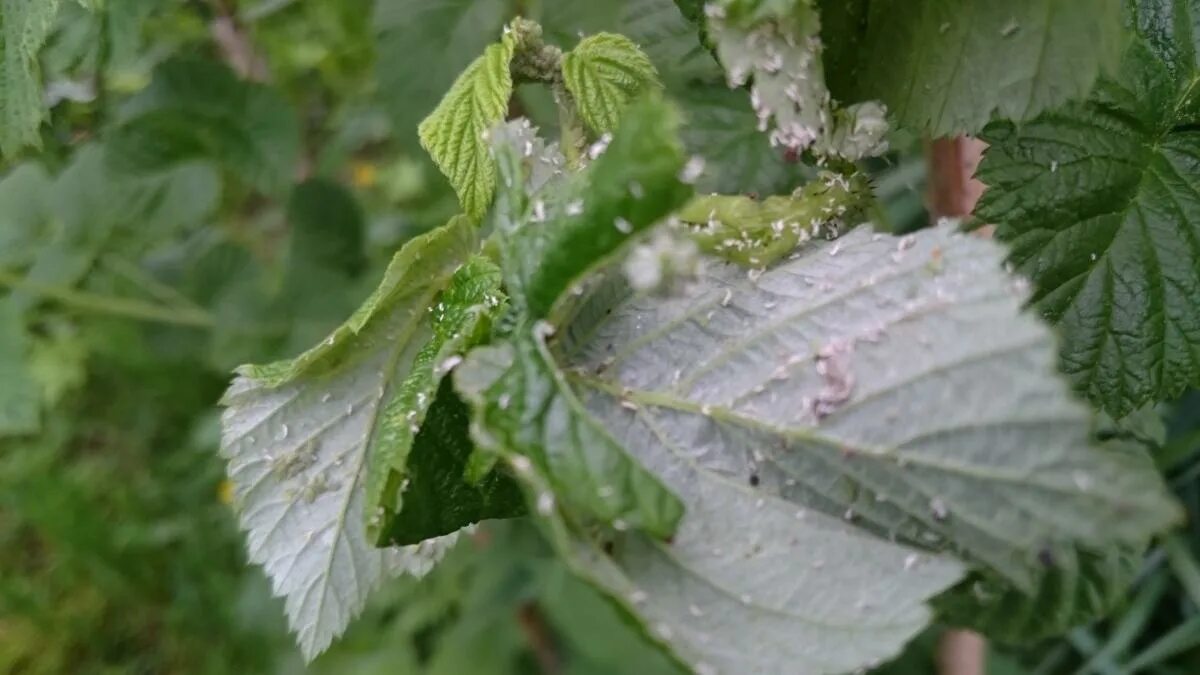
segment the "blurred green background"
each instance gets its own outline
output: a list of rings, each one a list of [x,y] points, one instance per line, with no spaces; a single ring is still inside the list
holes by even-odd
[[[217,455],[220,395],[235,364],[290,356],[321,338],[363,299],[400,243],[454,214],[453,194],[415,144],[415,127],[460,70],[519,12],[542,20],[549,40],[568,47],[580,31],[624,31],[646,46],[687,117],[686,143],[709,159],[702,189],[774,193],[794,187],[807,172],[770,151],[743,96],[724,87],[719,71],[670,0],[245,0],[104,0],[89,8],[65,0],[40,61],[51,113],[40,148],[5,158],[0,186],[0,673],[18,675],[101,674],[513,674],[674,673],[673,666],[636,637],[592,590],[574,581],[547,554],[535,533],[515,522],[481,527],[426,579],[391,583],[335,647],[306,669],[286,632],[281,605],[258,569],[247,567]],[[993,648],[990,671],[997,674],[1200,673],[1200,568],[1195,557],[1200,508],[1200,394],[1143,414],[1131,438],[1150,445],[1191,514],[1191,530],[1153,549],[1124,610],[1114,618],[1041,645]],[[871,166],[882,205],[880,225],[902,232],[924,225],[924,159],[918,139],[896,137],[893,154]],[[934,627],[884,673],[933,673]],[[554,117],[545,93],[523,87],[512,107],[554,135]]]

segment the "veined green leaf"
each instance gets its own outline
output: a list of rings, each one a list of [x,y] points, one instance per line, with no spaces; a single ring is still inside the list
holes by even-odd
[[[656,69],[646,54],[631,40],[625,36],[611,33],[599,33],[582,39],[577,46],[564,56],[562,68],[565,85],[573,97],[583,119],[596,133],[609,132],[616,128],[622,113],[632,100],[649,91],[661,88]]]
[[[526,204],[518,194],[507,207],[514,215],[506,216],[520,221],[509,243],[508,257],[513,268],[506,271],[506,282],[519,307],[533,320],[546,317],[557,300],[589,269],[619,249],[635,234],[652,226],[686,201],[693,191],[678,178],[686,161],[677,134],[678,119],[674,109],[657,98],[636,102],[622,118],[619,128],[602,155],[581,175],[564,186],[561,182]],[[517,163],[510,161],[505,169],[513,173],[513,185],[519,188],[526,183],[519,178]]]
[[[293,179],[300,153],[300,130],[295,111],[278,92],[264,85],[241,81],[225,66],[210,61],[175,59],[158,66],[150,85],[130,101],[122,111],[122,122],[111,135],[107,146],[110,163],[117,169],[134,174],[152,173],[200,158],[212,159],[256,188],[269,192],[283,192]]]
[[[1103,80],[1087,103],[1049,112],[1020,127],[996,123],[984,133],[991,146],[977,176],[990,187],[977,210],[980,220],[999,224],[996,236],[1012,244],[1011,262],[1035,281],[1035,308],[1060,327],[1063,337],[1062,366],[1077,388],[1097,404],[1118,417],[1148,402],[1170,398],[1200,383],[1200,192],[1200,134],[1193,126],[1200,121],[1200,71],[1193,57],[1200,43],[1193,26],[1200,20],[1200,3],[1193,0],[1143,0],[1135,12],[1137,39],[1128,47],[1118,76]]]
[[[439,229],[410,241],[394,258],[378,288],[346,323],[334,331],[325,341],[291,361],[242,368],[224,398],[222,454],[228,461],[228,474],[235,487],[235,504],[248,539],[250,561],[263,566],[277,595],[284,596],[288,618],[306,658],[320,653],[362,608],[369,594],[388,576],[402,572],[423,574],[455,537],[450,535],[405,548],[380,550],[367,540],[362,516],[365,502],[366,449],[379,428],[383,402],[394,398],[417,353],[432,333],[427,308],[475,246],[474,228],[461,216]]]
[[[937,136],[976,132],[995,116],[1018,121],[1030,119],[1042,111],[1087,94],[1101,72],[1116,65],[1122,45],[1120,0],[878,0],[871,2],[864,21],[840,21],[847,10],[837,6],[838,30],[822,34],[835,56],[831,87],[836,98],[882,100],[901,125]]]
[[[475,220],[482,218],[490,205],[495,190],[496,174],[486,135],[491,128],[503,120],[513,88],[510,66],[516,44],[506,34],[500,42],[490,45],[479,58],[466,68],[431,114],[420,123],[418,131],[421,143],[453,186],[466,213]]]
[[[581,565],[618,595],[688,662],[723,671],[844,673],[895,653],[930,617],[921,604],[956,581],[961,569],[943,558],[916,553],[911,548],[953,552],[1030,594],[1057,564],[1081,548],[1102,551],[1141,544],[1180,516],[1157,474],[1146,462],[1090,444],[1090,416],[1054,371],[1055,344],[1050,330],[1020,310],[1024,298],[1019,283],[1000,272],[1001,248],[943,227],[902,239],[873,235],[863,227],[832,242],[818,241],[762,275],[713,260],[702,270],[696,293],[685,297],[628,296],[619,284],[603,286],[585,301],[556,347],[577,396],[596,420],[684,501],[687,513],[669,545],[637,535],[605,536],[584,548]]]
[[[483,519],[521,515],[524,504],[515,485],[503,475],[492,473],[471,484],[464,479],[467,461],[473,449],[467,434],[468,416],[464,406],[441,381],[469,349],[485,341],[504,303],[499,267],[483,257],[473,257],[454,274],[449,285],[430,308],[433,335],[415,356],[410,372],[381,411],[378,426],[368,449],[367,502],[366,512],[368,537],[378,545],[411,544],[454,531]]]
[[[0,58],[0,152],[9,156],[28,145],[40,147],[39,127],[44,117],[44,110],[38,54],[49,34],[59,7],[59,0],[3,0],[0,4],[0,47],[4,55]]]

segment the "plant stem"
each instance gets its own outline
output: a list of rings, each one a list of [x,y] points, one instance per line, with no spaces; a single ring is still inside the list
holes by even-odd
[[[986,145],[976,139],[960,137],[933,140],[928,146],[927,158],[929,181],[928,203],[931,216],[936,220],[942,218],[967,218],[973,211],[985,187],[973,177]],[[982,675],[986,672],[987,644],[982,636],[970,630],[948,630],[940,639],[937,648],[937,661],[940,675]],[[990,231],[984,231],[982,236],[990,236]]]
[[[556,83],[553,87],[554,99],[558,107],[560,127],[560,143],[569,167],[573,169],[579,168],[582,163],[584,148],[586,144],[585,132],[572,96],[561,83]]]
[[[16,274],[0,270],[0,287],[27,291],[80,311],[152,322],[200,328],[211,328],[215,322],[213,317],[205,311],[196,309],[180,309],[164,307],[154,304],[101,295],[29,280]]]

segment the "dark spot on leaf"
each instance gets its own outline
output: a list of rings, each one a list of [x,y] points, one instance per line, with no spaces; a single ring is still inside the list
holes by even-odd
[[[749,485],[756,487],[760,484],[760,477],[756,473],[752,473],[749,477]]]

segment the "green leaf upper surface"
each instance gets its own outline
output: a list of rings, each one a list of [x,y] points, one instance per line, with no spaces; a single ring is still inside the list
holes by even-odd
[[[661,87],[656,70],[649,58],[634,42],[625,36],[611,33],[600,33],[584,38],[564,56],[562,68],[565,85],[572,95],[583,119],[596,133],[609,132],[616,128],[624,110],[632,100],[647,92]]]
[[[263,85],[241,81],[225,66],[209,61],[175,59],[158,66],[151,85],[129,102],[122,112],[122,122],[110,136],[108,144],[109,160],[114,167],[130,173],[151,173],[199,158],[212,158],[251,185],[267,192],[282,192],[293,179],[300,154],[300,128],[294,109],[278,92]]]
[[[1120,0],[879,0],[869,3],[866,20],[839,22],[835,27],[852,28],[823,33],[840,69],[830,70],[835,98],[882,100],[901,125],[936,136],[976,132],[994,117],[1024,121],[1051,107],[1086,95],[1100,73],[1116,64],[1122,45]],[[846,54],[858,54],[853,64]]]
[[[683,150],[677,138],[678,119],[674,108],[655,98],[637,102],[628,109],[607,149],[584,173],[547,196],[539,196],[518,217],[524,220],[513,236],[508,251],[513,273],[505,278],[515,302],[534,319],[546,317],[557,300],[589,269],[623,246],[632,235],[650,227],[686,201],[693,191],[678,178],[685,163]],[[514,180],[514,185],[520,186],[524,181]]]
[[[49,34],[58,10],[59,0],[3,0],[0,4],[0,126],[0,152],[10,156],[25,145],[40,146],[38,129],[45,115],[38,54]]]
[[[698,193],[735,193],[750,189],[762,194],[787,193],[807,177],[807,167],[799,162],[786,162],[783,149],[772,148],[768,136],[759,131],[757,118],[744,92],[729,89],[722,84],[697,84],[672,93],[672,98],[680,107],[686,119],[680,134],[688,150],[705,159],[704,169],[695,184]]]
[[[529,199],[525,152],[534,146],[512,147],[507,126],[496,149],[505,186],[496,209],[496,229],[502,236],[504,278],[515,309],[515,324],[510,345],[477,350],[467,362],[489,361],[492,375],[466,387],[459,381],[459,389],[475,409],[474,437],[485,453],[519,455],[552,487],[555,494],[577,513],[615,527],[634,527],[661,537],[669,537],[682,513],[677,500],[614,441],[610,432],[586,414],[547,351],[546,342],[554,330],[544,319],[562,296],[589,269],[602,262],[638,233],[666,216],[690,195],[691,189],[678,180],[684,157],[675,135],[675,112],[659,99],[644,99],[629,107],[606,151],[581,174],[549,183]],[[539,511],[554,509],[552,496],[537,496]]]
[[[367,540],[362,516],[365,502],[366,450],[378,428],[383,402],[394,398],[418,351],[432,333],[427,308],[476,245],[472,225],[464,218],[456,218],[446,225],[411,241],[396,255],[379,287],[350,319],[320,344],[293,360],[243,368],[224,397],[222,447],[242,528],[246,531],[250,561],[263,566],[276,594],[284,597],[289,622],[306,657],[311,659],[331,642],[364,605],[370,593],[387,577],[402,571],[421,574],[431,566],[453,537],[434,539],[409,548],[378,550]]]
[[[497,473],[486,476],[476,485],[464,481],[466,462],[473,448],[467,436],[467,412],[451,391],[443,391],[442,381],[459,358],[489,336],[492,322],[503,306],[499,268],[486,259],[476,256],[460,267],[430,309],[433,335],[417,354],[409,372],[380,413],[379,422],[368,449],[367,502],[365,513],[369,538],[379,545],[410,544],[454,531],[485,518],[519,515],[524,507],[515,485]]]
[[[1195,56],[1200,37],[1192,28],[1200,18],[1200,3],[1193,0],[1146,0],[1136,12],[1137,39],[1128,46],[1118,76],[1103,80],[1087,103],[1044,114],[1019,128],[995,124],[984,134],[992,145],[977,175],[988,187],[977,213],[981,221],[998,223],[997,236],[1012,245],[1012,263],[1035,282],[1034,306],[1063,332],[1062,366],[1078,389],[1117,417],[1148,402],[1172,397],[1200,381],[1200,196],[1200,133],[1192,126],[1200,120],[1200,71]]]
[[[486,213],[495,191],[496,174],[494,162],[490,154],[487,132],[504,118],[514,88],[510,68],[515,46],[513,40],[507,34],[500,42],[488,46],[484,53],[463,71],[437,107],[419,124],[418,133],[422,145],[449,180],[468,216],[478,221]]]
[[[679,298],[629,297],[616,286],[599,289],[581,308],[558,346],[578,396],[596,419],[685,502],[686,514],[669,546],[634,537],[616,540],[614,557],[593,556],[601,581],[641,600],[633,606],[693,663],[704,661],[724,670],[762,672],[844,672],[895,652],[929,618],[920,603],[957,580],[956,566],[912,553],[906,546],[952,551],[1029,594],[1039,588],[1049,569],[1081,547],[1100,551],[1141,542],[1174,522],[1179,514],[1156,472],[1142,459],[1091,445],[1090,416],[1056,373],[1052,332],[1021,310],[1020,284],[1001,273],[1001,247],[942,227],[900,240],[860,228],[832,242],[818,241],[761,275],[710,260],[691,294]],[[740,644],[735,654],[719,646]]]

